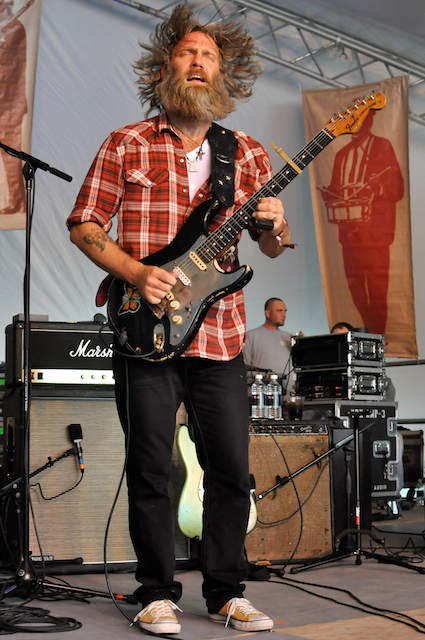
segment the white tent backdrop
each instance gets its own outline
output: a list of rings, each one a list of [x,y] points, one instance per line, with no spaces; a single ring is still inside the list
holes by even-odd
[[[142,119],[144,114],[138,101],[132,64],[140,55],[139,41],[146,42],[159,19],[112,0],[43,0],[36,84],[32,155],[74,177],[70,184],[40,170],[36,172],[35,209],[32,237],[31,314],[47,314],[50,321],[74,321],[91,320],[96,312],[94,296],[103,274],[70,243],[65,223],[87,170],[100,145],[109,133],[117,127]],[[307,170],[293,182],[281,195],[297,247],[275,260],[267,259],[247,237],[241,242],[241,260],[253,266],[254,278],[245,289],[248,329],[263,323],[263,302],[272,295],[284,298],[288,308],[286,329],[292,332],[303,331],[307,336],[328,333],[328,328],[317,251]],[[269,145],[273,141],[292,157],[305,145],[301,95],[303,89],[319,88],[314,81],[283,68],[269,66],[257,82],[255,96],[225,120],[226,126],[244,130],[263,144],[270,153],[275,172],[282,167],[283,161]],[[425,259],[425,221],[422,217],[424,202],[423,159],[425,152],[425,126],[410,123],[411,202],[416,310],[420,359],[425,357],[425,293],[422,281]],[[10,324],[13,316],[23,311],[23,284],[25,241],[25,231],[0,231],[0,328]],[[400,415],[406,418],[425,418],[425,408],[422,401],[425,378],[425,368],[419,367],[396,367],[389,370],[396,388]],[[328,0],[324,3],[315,2],[314,18],[325,20],[329,6],[343,3]],[[399,32],[398,49],[407,51],[408,37]],[[161,10],[165,5],[157,0],[151,0],[149,6]],[[4,360],[4,341],[0,341],[0,360]],[[300,7],[305,12],[312,2],[301,2]],[[292,3],[279,2],[281,6],[296,10]],[[386,4],[400,6],[398,2],[386,0]],[[334,105],[336,110],[346,105]]]

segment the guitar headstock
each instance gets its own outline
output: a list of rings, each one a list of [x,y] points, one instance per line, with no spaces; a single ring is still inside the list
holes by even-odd
[[[359,130],[366,117],[371,109],[379,110],[385,107],[387,100],[384,94],[374,90],[368,95],[363,96],[363,98],[356,100],[354,104],[349,106],[345,109],[333,115],[331,119],[326,123],[325,128],[336,137],[343,134],[353,134]]]

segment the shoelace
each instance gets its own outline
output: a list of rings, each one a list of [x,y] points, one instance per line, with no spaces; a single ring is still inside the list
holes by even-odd
[[[172,601],[168,599],[153,601],[138,613],[133,620],[133,624],[138,621],[141,616],[146,612],[151,612],[154,608],[156,617],[161,617],[169,613],[169,608],[182,612],[178,605]]]
[[[233,614],[238,607],[244,615],[255,613],[259,613],[254,607],[249,600],[243,598],[239,598],[235,597],[228,601],[228,609],[225,627],[227,627],[230,619]]]

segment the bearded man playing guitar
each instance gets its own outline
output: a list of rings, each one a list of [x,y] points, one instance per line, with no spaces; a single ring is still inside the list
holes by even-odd
[[[124,293],[114,317],[129,318],[139,305],[155,312],[151,353],[123,348],[126,336],[117,337],[114,367],[117,407],[126,438],[128,454],[127,473],[130,531],[137,558],[136,580],[142,584],[134,593],[143,608],[134,621],[152,633],[179,633],[180,627],[175,612],[183,587],[174,579],[175,555],[172,509],[168,489],[177,408],[184,401],[191,420],[197,452],[205,474],[205,487],[201,560],[203,588],[210,619],[247,631],[271,630],[274,622],[243,598],[247,568],[244,546],[250,503],[250,485],[248,469],[248,436],[249,414],[245,368],[241,354],[246,332],[243,295],[240,289],[251,277],[245,273],[226,296],[210,295],[211,305],[203,310],[184,349],[164,356],[165,329],[160,317],[166,304],[173,308],[173,336],[177,335],[192,302],[183,309],[170,291],[179,284],[190,290],[190,280],[180,267],[164,268],[148,256],[165,250],[195,211],[211,198],[215,199],[209,230],[215,230],[271,178],[270,161],[263,147],[240,131],[231,132],[213,123],[234,110],[234,99],[248,99],[261,68],[253,61],[254,41],[239,25],[222,23],[201,26],[193,17],[193,7],[177,6],[169,20],[158,26],[136,67],[141,102],[161,112],[156,116],[113,132],[100,149],[85,180],[68,221],[72,241],[95,263],[116,278]],[[280,201],[274,195],[259,198],[252,217],[269,223],[267,228],[249,230],[262,252],[273,258],[281,254],[291,237]],[[220,256],[220,272],[231,273],[238,267],[237,249],[229,254],[227,245]],[[115,244],[107,234],[117,214],[119,239]],[[199,273],[206,269],[204,262],[195,259]],[[191,233],[190,220],[182,235]]]

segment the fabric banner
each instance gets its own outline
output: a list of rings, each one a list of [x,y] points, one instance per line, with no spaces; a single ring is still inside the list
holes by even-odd
[[[13,149],[30,153],[31,143],[32,117],[41,7],[41,0],[0,0],[0,143]],[[0,229],[25,229],[25,186],[22,172],[23,162],[0,149]]]
[[[371,109],[357,132],[337,137],[310,166],[310,180],[319,256],[329,327],[338,322],[347,322],[354,326],[367,328],[369,333],[386,334],[386,355],[397,357],[418,357],[415,322],[411,245],[408,158],[408,77],[404,76],[374,83],[343,89],[311,90],[303,92],[303,105],[306,136],[308,141],[322,129],[335,111],[352,104],[373,90],[384,94],[387,100],[385,107],[379,110]]]

